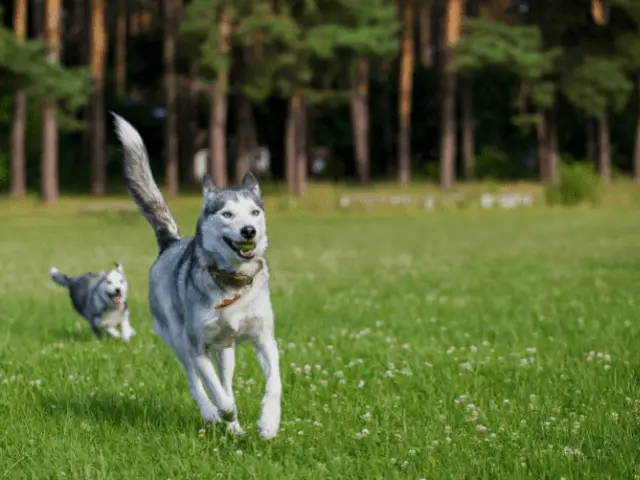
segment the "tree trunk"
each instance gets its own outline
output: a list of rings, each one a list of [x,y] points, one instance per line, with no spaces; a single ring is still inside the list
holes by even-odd
[[[306,106],[301,96],[298,103],[299,104],[298,115],[295,121],[296,133],[296,180],[294,192],[296,196],[301,196],[306,188],[307,178],[307,166],[308,162],[307,153],[307,128],[308,114]]]
[[[294,194],[296,187],[296,180],[297,176],[296,171],[296,153],[297,149],[296,128],[296,118],[300,115],[296,112],[299,108],[298,104],[299,100],[298,96],[292,93],[291,97],[289,101],[289,106],[286,127],[286,169],[285,173],[287,188],[290,194]]]
[[[210,161],[211,161],[210,170],[216,185],[220,187],[226,187],[228,183],[227,158],[227,152],[226,141],[228,106],[227,91],[229,74],[228,70],[223,70],[217,73],[217,80],[212,92],[212,105],[210,143],[211,152]],[[224,55],[228,55],[230,50],[229,38],[230,34],[230,12],[226,10],[221,14],[220,25],[220,50]]]
[[[105,64],[107,43],[104,13],[105,7],[104,0],[91,0],[92,18],[91,62],[92,86],[91,127],[92,131],[91,174],[91,196],[104,196],[106,192],[106,170],[104,92]]]
[[[401,184],[408,184],[411,180],[411,118],[412,96],[414,61],[414,20],[412,0],[403,0],[402,13],[403,31],[402,33],[399,102],[400,109],[399,122],[398,167],[398,182]]]
[[[368,61],[364,59],[359,59],[352,87],[353,92],[350,100],[352,128],[354,140],[355,152],[356,168],[360,184],[367,184],[370,180],[369,132],[369,97],[368,84],[369,66]]]
[[[548,180],[550,184],[557,185],[560,179],[559,174],[559,151],[557,125],[555,118],[555,112],[549,112],[548,116],[547,127],[548,128],[547,135],[548,145],[547,149],[548,159]]]
[[[15,92],[14,99],[14,106],[11,133],[10,146],[10,193],[11,197],[22,197],[26,195],[26,161],[25,138],[27,107],[27,99],[25,90],[20,88]],[[13,24],[16,37],[21,40],[25,38],[27,26],[27,0],[15,0],[14,7],[14,11]]]
[[[470,180],[474,178],[475,164],[475,142],[473,102],[473,79],[468,75],[461,77],[460,99],[461,103],[462,129],[462,144],[463,164],[464,176],[466,180]]]
[[[58,133],[55,115],[57,105],[52,101],[47,101],[44,106],[42,114],[42,122],[43,126],[42,137],[41,186],[41,194],[43,202],[55,202],[59,197],[58,164]],[[53,62],[58,62],[60,57],[60,36],[61,4],[60,0],[46,0],[45,34],[48,51],[48,61]]]
[[[240,183],[245,173],[251,169],[251,157],[257,147],[257,137],[256,128],[251,100],[244,94],[237,95],[237,129],[238,147],[235,174],[236,182]]]
[[[166,110],[165,131],[165,165],[166,175],[165,180],[168,197],[178,196],[179,192],[178,154],[177,119],[176,104],[177,90],[176,86],[175,69],[176,29],[177,25],[176,10],[176,0],[164,0],[164,34],[165,106]]]
[[[424,1],[420,3],[418,16],[419,24],[420,62],[423,67],[432,67],[431,44],[431,7],[428,2]]]
[[[597,119],[598,137],[598,164],[601,178],[604,183],[610,183],[612,173],[611,160],[610,141],[609,124],[607,114],[604,114]]]
[[[393,140],[394,134],[390,119],[390,117],[387,112],[391,112],[391,108],[390,96],[388,90],[389,66],[387,62],[382,62],[379,67],[385,74],[384,90],[383,90],[380,107],[382,114],[382,139],[384,147],[385,163],[385,175],[390,178],[395,175]]]
[[[126,27],[127,21],[126,0],[117,0],[116,21],[115,57],[116,93],[118,98],[123,98],[126,94],[126,51],[127,29]]]
[[[441,128],[440,151],[440,184],[443,189],[449,189],[453,187],[455,179],[456,137],[456,74],[452,66],[453,54],[453,47],[459,38],[460,28],[463,13],[461,0],[447,0],[446,13],[446,26],[445,30],[446,44],[444,48],[441,81]]]
[[[538,111],[539,119],[536,125],[538,152],[538,160],[540,181],[544,182],[547,181],[549,174],[548,175],[549,155],[549,150],[548,129],[546,112],[542,111]]]
[[[594,126],[594,122],[592,117],[587,117],[586,122],[586,154],[587,158],[595,162],[597,158],[597,144],[595,127]]]
[[[633,163],[634,167],[633,172],[633,177],[636,181],[640,181],[640,72],[636,76],[636,93],[637,97],[636,116],[636,129],[634,150]]]
[[[591,4],[592,10],[592,17],[594,21],[598,25],[602,25],[606,24],[607,20],[607,15],[606,8],[602,0],[592,0]]]

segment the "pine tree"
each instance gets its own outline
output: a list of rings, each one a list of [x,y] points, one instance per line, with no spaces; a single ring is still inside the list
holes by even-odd
[[[105,19],[105,7],[104,0],[91,0],[91,62],[92,84],[91,117],[91,189],[91,195],[98,196],[104,196],[107,190],[106,181],[105,127],[104,92],[106,52],[107,46]]]
[[[176,44],[176,34],[178,23],[178,5],[177,0],[164,0],[164,85],[166,116],[165,127],[165,142],[166,188],[169,196],[177,196],[179,192],[178,153],[177,112],[177,92],[175,68]]]
[[[22,197],[26,195],[26,164],[25,137],[27,106],[26,90],[20,87],[16,89],[14,97],[14,105],[11,136],[10,194],[13,197]],[[15,0],[14,7],[14,17],[13,21],[15,34],[17,39],[22,40],[26,37],[27,17],[27,0]]]

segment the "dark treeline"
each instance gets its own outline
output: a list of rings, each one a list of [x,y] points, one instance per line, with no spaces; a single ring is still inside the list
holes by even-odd
[[[260,146],[269,149],[271,162],[261,177],[286,184],[291,193],[300,195],[311,177],[365,184],[382,178],[404,183],[427,178],[449,189],[458,181],[490,178],[498,180],[537,179],[554,184],[562,163],[591,163],[605,183],[618,173],[640,176],[640,0],[293,0],[15,0],[3,10],[4,27],[0,31],[0,188],[17,197],[36,189],[47,202],[58,198],[60,188],[100,196],[120,188],[121,162],[108,111],[119,112],[139,128],[149,148],[156,177],[163,178],[167,194],[174,195],[197,184],[194,157],[198,151],[208,151],[207,167],[219,185],[234,183],[247,168],[255,168]],[[313,168],[320,156],[326,160],[323,171]]]

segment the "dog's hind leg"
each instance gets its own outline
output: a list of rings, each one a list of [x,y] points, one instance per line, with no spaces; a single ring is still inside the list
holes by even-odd
[[[233,399],[234,397],[232,386],[233,377],[236,363],[235,354],[235,350],[232,346],[231,348],[226,348],[220,351],[216,352],[216,357],[222,385],[227,395]],[[243,431],[237,419],[236,420],[227,424],[227,427],[230,432],[237,435],[242,435]]]
[[[216,404],[222,413],[222,417],[226,422],[231,423],[236,420],[236,408],[234,398],[227,394],[220,381],[211,360],[204,353],[198,353],[193,356],[193,360],[198,374],[209,391],[212,395]]]
[[[187,379],[188,387],[201,412],[202,418],[206,423],[217,422],[221,421],[219,410],[211,401],[204,389],[202,382],[197,375],[195,366],[191,356],[186,349],[176,348],[174,350],[183,364]]]
[[[99,340],[103,339],[102,338],[102,332],[100,328],[99,327],[101,321],[101,317],[96,317],[91,320],[89,320],[90,325],[92,329],[94,336]]]

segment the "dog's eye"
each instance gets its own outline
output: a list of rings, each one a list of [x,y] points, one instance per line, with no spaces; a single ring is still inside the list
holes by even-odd
[[[229,211],[223,211],[221,215],[225,218],[229,219],[233,217],[233,213]]]
[[[259,216],[260,214],[260,210],[256,209],[254,209],[253,211],[252,209],[251,215],[255,216]]]

